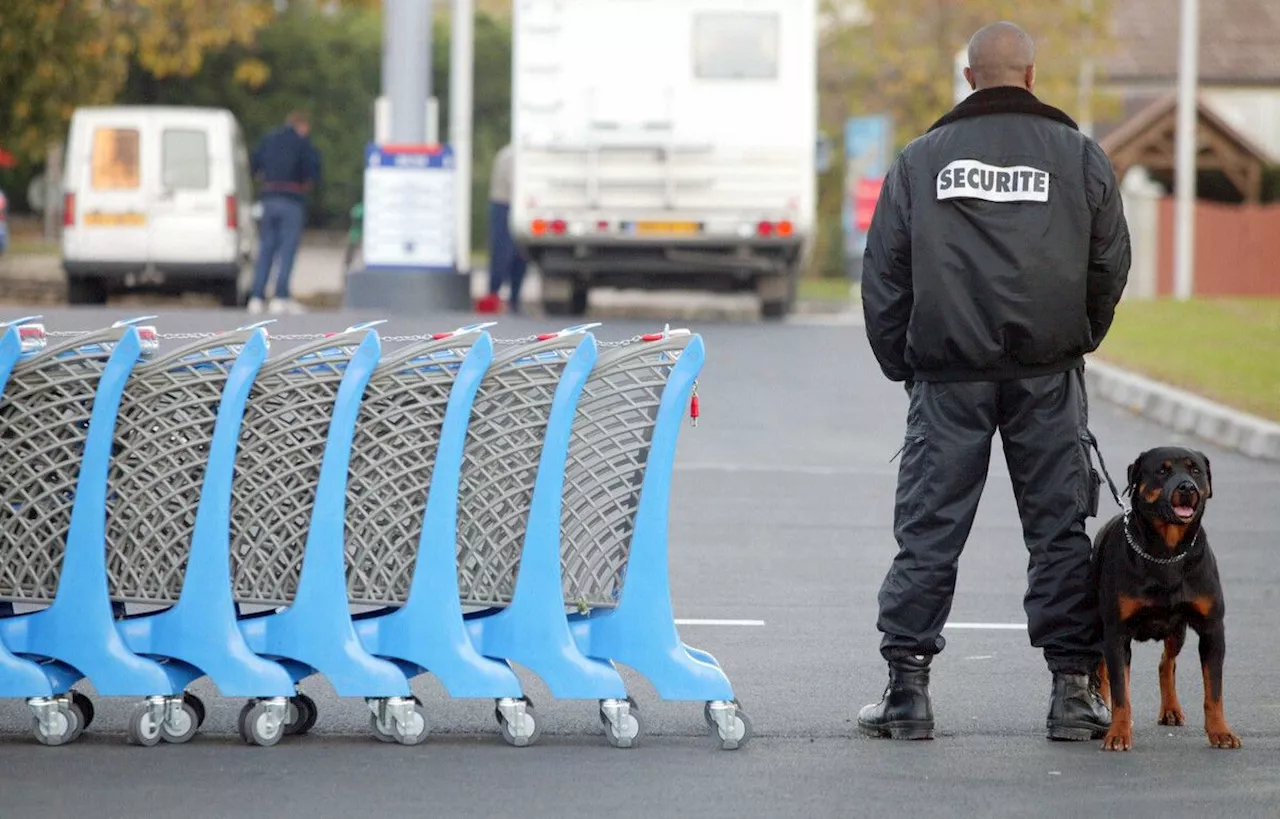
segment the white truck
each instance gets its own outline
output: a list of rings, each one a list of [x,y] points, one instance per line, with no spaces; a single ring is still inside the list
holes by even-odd
[[[656,289],[687,288],[726,292],[755,290],[765,317],[782,318],[794,304],[797,277],[810,251],[815,230],[817,115],[817,0],[516,0],[514,9],[513,110],[514,178],[510,225],[516,244],[541,273],[544,308],[551,314],[582,314],[592,286]]]

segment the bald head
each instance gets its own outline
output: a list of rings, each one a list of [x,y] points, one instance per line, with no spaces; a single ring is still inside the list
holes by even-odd
[[[965,77],[975,90],[1000,86],[1016,86],[1031,90],[1034,83],[1035,43],[1028,33],[1014,23],[1001,21],[983,27],[974,34],[968,43],[968,55],[969,67],[965,69]]]

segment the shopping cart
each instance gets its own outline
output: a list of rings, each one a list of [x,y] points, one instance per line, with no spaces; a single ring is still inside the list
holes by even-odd
[[[578,610],[569,619],[579,649],[588,656],[623,663],[648,679],[662,699],[703,701],[705,719],[725,749],[735,749],[749,740],[752,724],[735,699],[730,682],[712,655],[685,645],[678,637],[671,600],[668,558],[668,512],[674,455],[685,408],[690,406],[705,354],[701,337],[684,330],[664,330],[607,348],[600,356],[583,390],[573,428],[565,477],[562,520],[562,568],[565,602]]]
[[[44,744],[57,745],[72,741],[81,733],[93,716],[93,704],[85,695],[70,688],[81,677],[74,669],[56,661],[46,660],[40,663],[18,657],[0,643],[0,698],[25,698],[32,710],[32,728],[34,736]],[[5,323],[0,342],[0,395],[4,392],[10,373],[19,360],[44,349],[46,341],[43,325],[34,322],[41,316],[28,316]],[[0,541],[0,588],[12,587],[15,574],[11,550]],[[0,617],[13,616],[13,603],[0,600]],[[14,431],[0,421],[0,441],[11,438]]]
[[[451,697],[495,698],[498,711],[512,714],[503,723],[503,737],[514,746],[534,744],[541,731],[531,710],[515,713],[524,703],[520,682],[507,662],[482,656],[472,644],[465,630],[455,567],[459,474],[468,425],[477,390],[493,359],[493,343],[482,324],[436,335],[384,356],[367,387],[354,442],[348,489],[347,528],[348,597],[353,605],[378,607],[357,617],[357,631],[368,651],[395,661],[410,677],[427,670],[435,674]],[[372,716],[374,735],[390,740],[388,728],[379,724]]]
[[[157,341],[154,328],[133,326],[146,317],[127,321],[47,347],[18,361],[11,370],[0,405],[0,543],[5,551],[0,556],[0,600],[44,606],[37,611],[0,618],[0,640],[13,654],[40,661],[61,695],[79,678],[87,677],[101,696],[149,696],[181,688],[181,677],[172,677],[165,666],[130,651],[116,630],[105,572],[106,487],[117,413],[127,379],[141,357],[154,351]],[[78,696],[67,709],[65,695],[51,700],[31,700],[36,738],[49,745],[73,740],[92,718],[92,704]]]
[[[241,616],[240,629],[252,651],[281,663],[296,681],[317,672],[323,674],[340,697],[365,697],[378,722],[399,742],[412,745],[426,737],[427,725],[422,705],[413,698],[407,678],[394,663],[370,655],[357,636],[348,605],[344,552],[345,494],[351,448],[362,395],[380,357],[381,345],[369,323],[288,351],[264,364],[255,382],[244,417],[232,496],[232,547],[233,591],[237,604],[265,606],[267,610]],[[252,744],[273,745],[290,725],[299,733],[315,721],[314,702],[298,699],[312,711],[292,718],[285,698],[264,696],[246,704],[240,716],[241,735]]]
[[[295,685],[283,668],[250,652],[240,632],[230,584],[229,503],[236,448],[247,397],[268,351],[267,334],[259,324],[204,338],[136,367],[123,395],[116,431],[116,445],[108,484],[108,585],[113,603],[165,608],[158,612],[134,614],[116,622],[130,651],[160,659],[182,686],[139,705],[129,720],[128,737],[134,744],[185,743],[204,721],[205,705],[184,687],[201,676],[209,676],[223,696],[292,697]]]
[[[471,641],[482,654],[519,663],[539,676],[557,699],[598,699],[608,741],[617,747],[632,747],[643,728],[616,669],[610,661],[587,657],[579,649],[570,631],[561,593],[560,530],[562,488],[571,427],[580,393],[596,361],[597,348],[590,324],[573,327],[519,344],[497,356],[478,390],[464,452],[459,509],[459,589],[464,605],[483,607],[466,615]],[[499,709],[496,715],[505,732],[510,716]]]

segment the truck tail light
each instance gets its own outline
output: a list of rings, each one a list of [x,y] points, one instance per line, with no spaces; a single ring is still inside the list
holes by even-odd
[[[63,222],[63,227],[71,227],[75,225],[76,217],[75,207],[76,203],[75,193],[71,192],[64,193]]]
[[[568,225],[566,221],[562,219],[549,220],[541,219],[536,219],[531,222],[531,233],[536,236],[544,236],[550,234],[560,236],[565,235],[568,229]]]
[[[225,206],[226,228],[230,230],[237,230],[239,221],[238,216],[238,203],[235,195],[227,195],[225,199]]]
[[[777,222],[773,222],[766,220],[761,220],[756,227],[756,233],[759,237],[766,238],[774,236],[782,238],[790,238],[794,233],[794,226],[792,222],[788,220],[784,220]]]

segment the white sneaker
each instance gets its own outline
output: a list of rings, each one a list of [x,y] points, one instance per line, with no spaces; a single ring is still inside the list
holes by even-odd
[[[268,310],[275,315],[285,314],[294,315],[299,315],[306,312],[302,305],[291,299],[274,299],[270,302]]]
[[[264,303],[262,299],[254,297],[248,301],[247,308],[248,313],[255,315],[263,314],[264,308]]]

